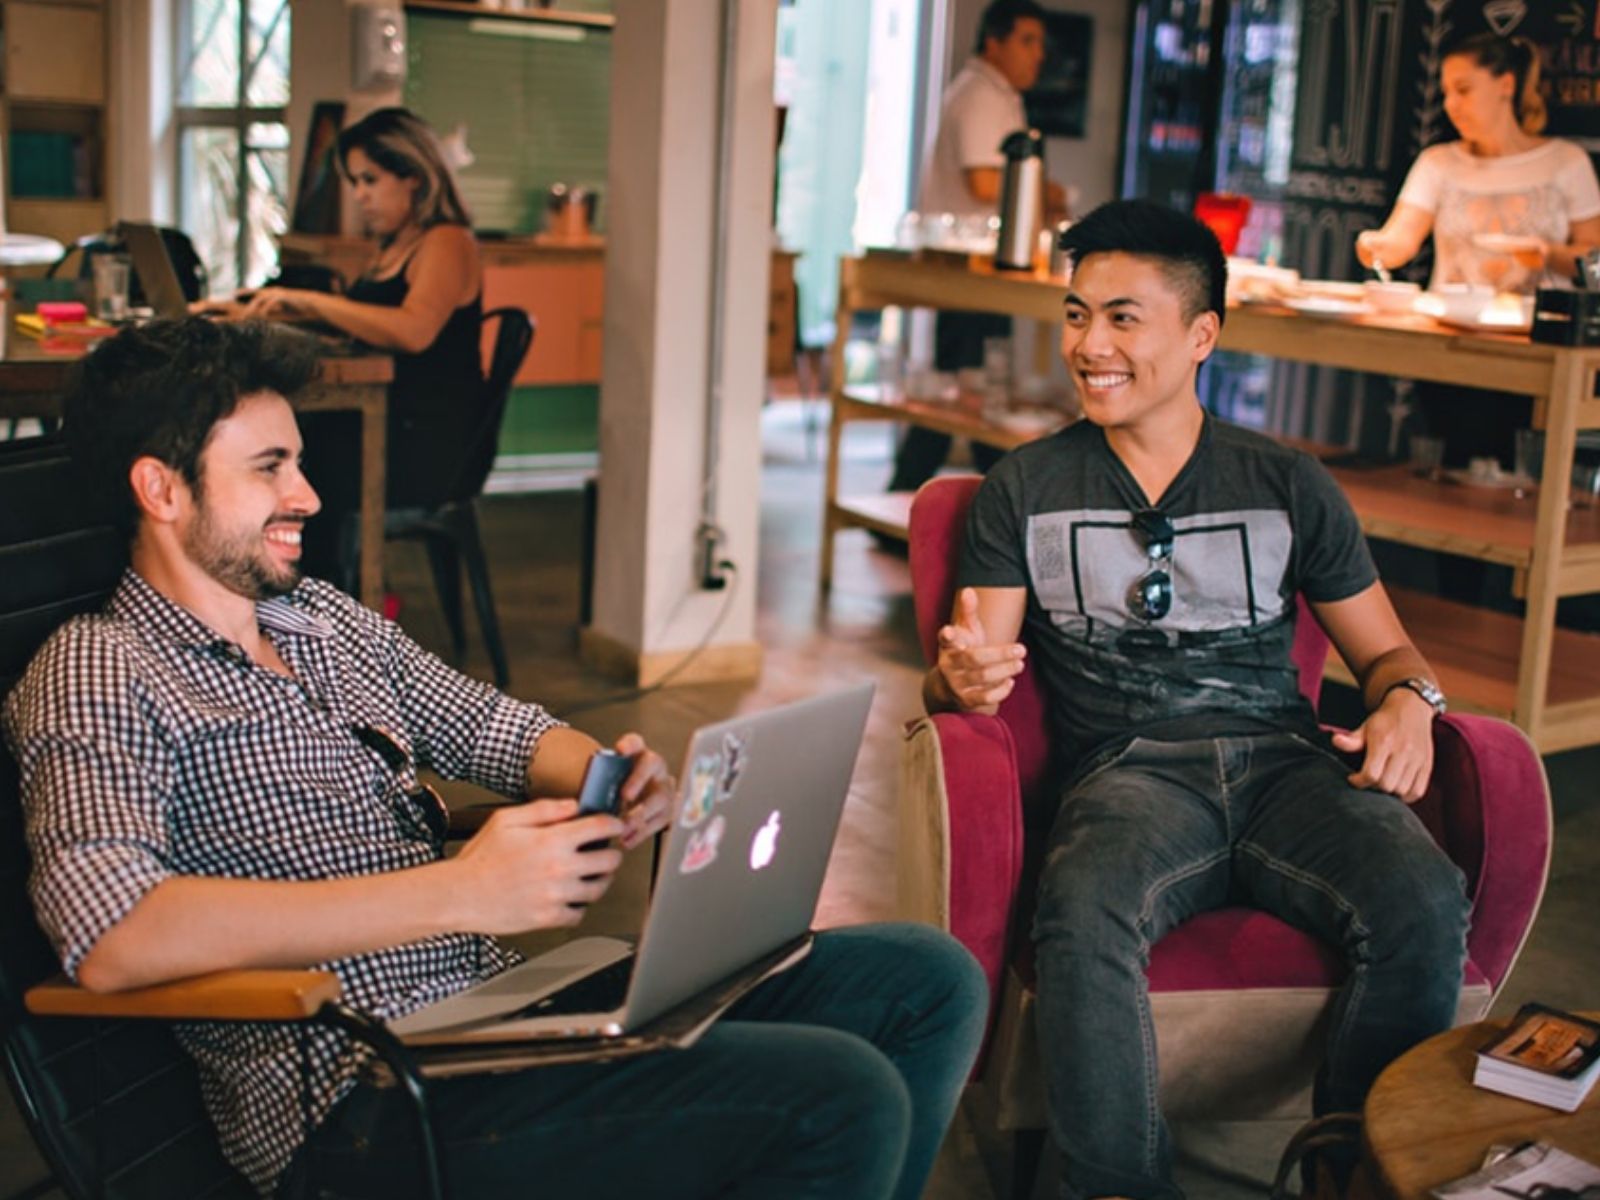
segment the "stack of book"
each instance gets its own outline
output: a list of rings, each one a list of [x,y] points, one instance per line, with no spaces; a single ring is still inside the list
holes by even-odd
[[[1531,1003],[1519,1010],[1508,1029],[1479,1051],[1473,1082],[1478,1086],[1569,1112],[1576,1109],[1600,1077],[1600,1024],[1570,1013]]]

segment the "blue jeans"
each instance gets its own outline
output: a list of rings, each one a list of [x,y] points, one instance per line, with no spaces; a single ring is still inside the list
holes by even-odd
[[[919,1197],[983,1035],[987,1002],[987,981],[969,953],[943,934],[918,925],[879,925],[824,932],[805,960],[751,992],[691,1047],[607,1064],[576,1064],[432,1081],[428,1087],[438,1141],[453,1200],[493,1197],[669,1198],[713,1196],[881,1200]],[[410,1109],[396,1089],[361,1086],[336,1107],[292,1165],[279,1193],[307,1184],[344,1196],[416,1196],[418,1164]]]
[[[1063,798],[1049,837],[1034,927],[1038,966],[1038,1021],[1049,1092],[1051,1131],[1063,1157],[1062,1197],[1175,1197],[1168,1133],[1158,1107],[1155,1041],[1144,972],[1150,949],[1171,929],[1200,912],[1239,902],[1263,909],[1341,949],[1350,972],[1336,999],[1315,1099],[1319,1112],[1357,1110],[1380,1069],[1413,1044],[1451,1025],[1461,985],[1469,907],[1461,875],[1402,800],[1348,786],[1348,765],[1307,741],[1286,734],[1168,743],[1137,739],[1116,758],[1077,781]]]

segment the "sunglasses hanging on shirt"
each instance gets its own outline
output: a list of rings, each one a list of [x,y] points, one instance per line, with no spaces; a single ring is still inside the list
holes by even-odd
[[[1147,622],[1160,620],[1169,613],[1174,598],[1170,570],[1175,544],[1175,530],[1169,518],[1155,508],[1148,508],[1134,513],[1129,527],[1141,541],[1150,566],[1129,588],[1127,603],[1129,611],[1134,617]]]

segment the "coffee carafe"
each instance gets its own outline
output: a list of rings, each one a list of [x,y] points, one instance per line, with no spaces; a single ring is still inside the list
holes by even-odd
[[[1044,182],[1044,147],[1042,135],[1036,129],[1023,129],[1009,134],[999,147],[1005,158],[999,210],[999,227],[994,264],[999,269],[1031,270],[1043,218]]]

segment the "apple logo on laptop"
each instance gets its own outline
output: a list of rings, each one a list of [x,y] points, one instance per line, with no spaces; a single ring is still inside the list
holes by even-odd
[[[752,870],[759,870],[769,865],[775,855],[777,839],[781,830],[780,812],[774,809],[754,837],[751,844],[749,860]]]

